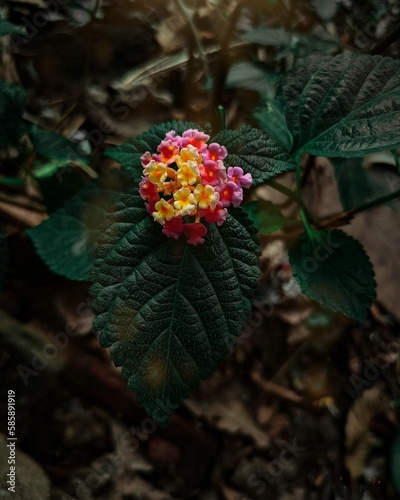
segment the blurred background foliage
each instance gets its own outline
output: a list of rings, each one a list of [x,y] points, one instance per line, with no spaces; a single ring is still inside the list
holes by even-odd
[[[374,264],[379,295],[364,326],[327,311],[301,295],[287,260],[287,243],[302,231],[293,201],[267,185],[250,191],[247,208],[262,233],[262,279],[253,314],[238,346],[220,370],[181,406],[165,429],[154,429],[115,369],[107,352],[100,349],[93,333],[87,283],[64,279],[44,266],[26,233],[69,202],[76,210],[87,210],[88,235],[119,189],[121,179],[112,171],[119,166],[104,152],[160,122],[173,119],[193,121],[219,131],[217,106],[225,107],[229,129],[249,124],[264,130],[289,149],[292,139],[275,99],[275,87],[281,75],[309,57],[318,58],[347,51],[400,57],[400,6],[397,0],[80,0],[4,0],[0,6],[0,218],[0,278],[2,282],[0,322],[0,429],[4,432],[6,390],[15,388],[17,395],[17,429],[21,459],[18,478],[29,499],[161,499],[176,498],[209,500],[268,499],[394,499],[400,496],[399,382],[400,366],[398,349],[400,268],[398,259],[400,211],[396,203],[359,216],[345,230],[362,241]],[[303,191],[314,220],[322,220],[400,187],[395,155],[388,151],[357,160],[304,159]],[[282,451],[296,442],[300,449],[289,464],[281,461]],[[289,190],[295,188],[293,173],[285,173],[278,181]],[[123,446],[121,437],[128,429],[136,446]],[[0,445],[0,470],[4,470],[5,447]],[[45,354],[48,345],[56,345],[56,355]],[[29,368],[24,380],[21,365]]]

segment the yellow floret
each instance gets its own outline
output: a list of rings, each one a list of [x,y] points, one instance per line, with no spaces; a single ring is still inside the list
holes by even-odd
[[[200,174],[198,166],[196,162],[190,160],[184,163],[181,163],[180,167],[177,172],[177,177],[182,186],[190,185],[194,185],[199,179]]]
[[[157,210],[152,213],[152,214],[155,220],[161,224],[165,224],[165,221],[169,221],[174,217],[175,213],[174,207],[163,199],[160,199],[155,205],[155,209]]]
[[[219,200],[219,193],[215,191],[214,187],[208,185],[204,186],[200,184],[195,187],[193,194],[198,205],[200,209],[204,209],[211,208],[211,210],[214,210]]]
[[[153,183],[160,187],[167,177],[167,167],[162,163],[156,162],[155,160],[151,160],[145,167],[143,172],[149,179]]]
[[[196,207],[196,201],[194,196],[189,188],[182,188],[175,192],[174,197],[174,207],[178,210],[177,215],[183,216],[190,215],[195,211]]]

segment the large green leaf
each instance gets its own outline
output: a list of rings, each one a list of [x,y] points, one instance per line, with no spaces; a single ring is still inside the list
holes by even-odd
[[[65,205],[37,227],[26,231],[34,243],[38,253],[52,271],[74,280],[87,280],[94,261],[93,252],[97,245],[97,240],[99,233],[99,226],[104,220],[108,212],[121,195],[120,192],[127,181],[127,176],[119,171],[114,171],[103,176],[95,182],[90,183],[68,201]]]
[[[245,172],[249,172],[252,176],[254,185],[260,184],[281,173],[296,168],[296,163],[294,157],[290,156],[276,141],[261,131],[248,126],[245,126],[236,131],[222,131],[213,138],[211,142],[216,142],[226,147],[228,152],[225,164],[229,166],[241,166]]]
[[[105,154],[118,162],[125,168],[131,171],[133,176],[137,180],[141,179],[143,169],[140,158],[147,150],[152,153],[156,153],[157,147],[165,137],[166,133],[175,130],[176,134],[180,135],[188,129],[196,129],[201,130],[200,126],[193,122],[186,122],[172,121],[157,125],[130,141],[109,149]]]
[[[20,87],[14,85],[8,82],[0,81],[0,120],[1,124],[0,131],[0,148],[18,145],[17,144],[20,138],[27,132],[28,128],[22,117],[25,109],[27,98],[25,91]]]
[[[39,155],[43,156],[50,159],[64,160],[87,161],[87,156],[79,151],[77,144],[70,141],[66,138],[53,132],[41,130],[36,127],[32,127],[30,134],[31,139],[34,151]]]
[[[251,307],[250,301],[259,276],[258,256],[259,246],[256,231],[247,216],[240,208],[232,210],[222,226],[209,225],[205,243],[197,246],[188,245],[185,239],[174,240],[162,234],[161,228],[145,210],[143,201],[135,190],[123,198],[116,211],[110,215],[102,226],[102,233],[95,255],[97,260],[91,274],[93,307],[97,315],[94,326],[95,330],[101,331],[101,344],[110,347],[116,364],[123,367],[122,374],[128,381],[129,388],[136,393],[138,399],[157,422],[164,422],[184,397],[214,370],[235,343]]]
[[[361,244],[356,240],[342,231],[338,230],[330,231],[313,231],[311,237],[305,233],[291,244],[289,248],[289,258],[293,273],[303,293],[332,311],[341,312],[360,321],[365,321],[367,311],[370,307],[375,296],[375,283],[372,265]]]
[[[352,54],[347,54],[334,57],[327,57],[318,61],[309,60],[306,65],[298,66],[283,78],[278,89],[277,96],[280,100],[286,117],[287,124],[294,138],[294,150],[329,157],[353,157],[363,156],[368,153],[385,149],[393,149],[400,145],[400,60],[375,56]]]

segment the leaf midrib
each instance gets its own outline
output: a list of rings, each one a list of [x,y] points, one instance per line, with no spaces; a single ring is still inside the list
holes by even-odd
[[[392,94],[399,94],[399,89],[394,87],[390,92],[376,96],[374,99],[368,101],[363,105],[353,110],[343,118],[336,122],[330,127],[317,136],[308,141],[305,145],[301,147],[296,151],[295,156],[299,154],[307,152],[308,147],[320,137],[326,134],[336,128],[340,124],[347,121],[350,121],[352,117],[356,112],[360,112],[376,103],[380,100],[390,98]],[[387,117],[389,113],[385,113],[384,117]],[[365,120],[362,118],[359,120],[354,120],[356,121]],[[350,139],[354,141],[354,138]],[[365,137],[370,137],[368,136],[362,136]],[[300,139],[300,132],[299,137]],[[379,149],[382,150],[382,148]]]

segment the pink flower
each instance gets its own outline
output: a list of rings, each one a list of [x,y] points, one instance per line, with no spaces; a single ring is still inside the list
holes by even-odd
[[[141,197],[145,200],[150,199],[154,200],[155,198],[158,202],[159,196],[157,190],[157,186],[151,182],[148,178],[143,178],[139,185],[139,192]]]
[[[200,151],[202,148],[211,137],[201,132],[196,129],[189,129],[183,133],[182,138],[182,147],[186,147],[189,143]]]
[[[202,185],[205,186],[208,184],[212,186],[217,186],[223,181],[227,178],[226,169],[222,161],[219,160],[216,162],[212,160],[209,160],[199,167],[200,171]]]
[[[223,207],[228,207],[231,203],[235,207],[239,206],[243,199],[243,192],[241,188],[236,184],[232,181],[228,181],[227,183],[218,185],[217,190],[220,196],[220,201]]]
[[[219,226],[224,222],[227,216],[228,212],[227,208],[223,208],[222,204],[220,201],[216,206],[214,210],[208,209],[200,212],[200,215],[204,217],[207,222],[211,224],[215,223]]]
[[[157,150],[160,154],[159,156],[160,158],[160,162],[167,166],[175,162],[178,157],[179,153],[179,147],[174,143],[170,140],[166,141],[162,141],[158,147],[157,146]]]
[[[155,210],[155,206],[158,201],[160,200],[160,197],[157,193],[157,198],[155,198],[149,199],[148,203],[145,203],[146,209],[151,215],[152,215]]]
[[[252,177],[250,173],[244,174],[243,169],[237,166],[233,167],[229,167],[228,170],[228,178],[229,180],[234,182],[239,188],[243,187],[248,189],[251,186],[252,182]]]
[[[227,155],[227,151],[225,147],[221,146],[217,143],[212,143],[207,148],[207,145],[203,146],[202,150],[201,151],[203,158],[204,161],[210,160],[214,161],[221,160],[221,161],[225,159]]]
[[[168,132],[165,137],[165,141],[171,141],[171,143],[175,144],[180,148],[182,144],[182,137],[178,136],[176,136],[176,132],[173,130],[169,132]]]
[[[144,167],[149,164],[152,159],[151,153],[147,151],[141,158],[141,163],[143,167]]]
[[[166,221],[163,227],[162,231],[166,236],[171,237],[175,239],[179,239],[178,238],[183,231],[184,224],[182,218],[175,217],[169,221]]]
[[[195,245],[204,243],[204,237],[207,233],[207,229],[203,224],[199,223],[188,223],[183,225],[183,232],[188,239],[188,244],[192,244]]]

